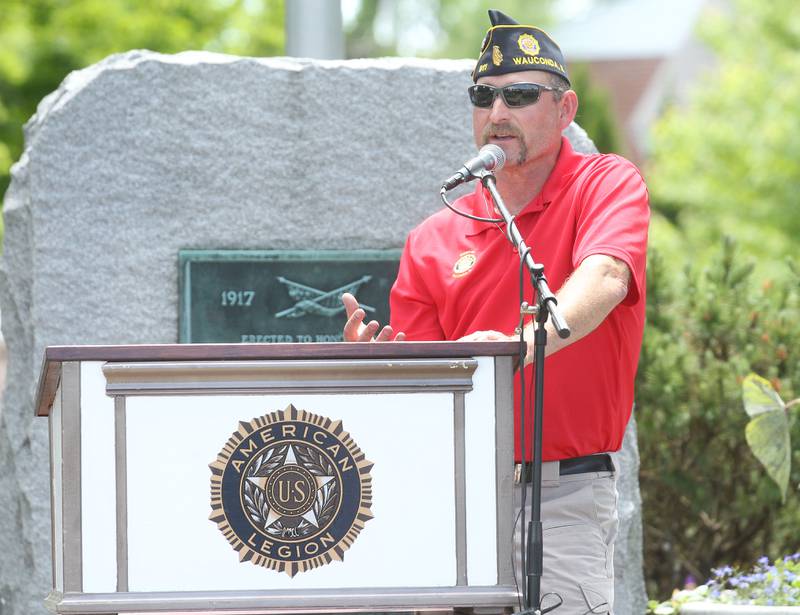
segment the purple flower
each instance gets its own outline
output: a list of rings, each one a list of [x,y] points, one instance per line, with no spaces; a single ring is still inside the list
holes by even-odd
[[[731,574],[734,572],[731,566],[726,565],[721,568],[712,568],[711,571],[714,576],[720,578]]]
[[[800,605],[800,552],[777,559],[773,562],[766,556],[760,557],[755,565],[746,571],[726,565],[711,570],[712,578],[708,580],[705,598],[716,602],[720,600],[734,604]],[[686,584],[690,583],[691,579],[687,577]]]

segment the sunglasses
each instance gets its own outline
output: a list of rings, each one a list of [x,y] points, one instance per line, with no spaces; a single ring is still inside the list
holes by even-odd
[[[501,96],[507,107],[522,107],[537,103],[542,91],[564,91],[559,88],[533,83],[515,83],[501,87],[497,87],[485,84],[477,84],[470,86],[468,90],[471,103],[476,107],[483,108],[488,108],[492,107],[497,96]]]

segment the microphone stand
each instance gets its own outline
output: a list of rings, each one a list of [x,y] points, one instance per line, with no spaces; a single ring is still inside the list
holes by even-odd
[[[532,498],[532,513],[527,532],[522,528],[523,546],[522,561],[525,565],[525,585],[523,610],[518,615],[541,615],[540,600],[540,590],[543,565],[543,537],[541,517],[542,447],[542,433],[545,349],[547,341],[546,322],[549,315],[559,336],[564,339],[570,335],[570,329],[558,310],[556,298],[550,290],[544,274],[544,265],[535,262],[517,227],[515,220],[506,207],[497,189],[495,176],[489,171],[479,175],[483,185],[489,192],[496,208],[506,223],[506,236],[519,253],[522,264],[528,269],[536,295],[536,305],[533,309],[537,323],[534,336],[534,360],[535,382],[534,405]],[[524,456],[526,452],[521,450],[523,457],[522,489],[526,489],[527,470]],[[521,308],[522,317],[532,310],[524,303]],[[524,421],[524,407],[521,411]]]

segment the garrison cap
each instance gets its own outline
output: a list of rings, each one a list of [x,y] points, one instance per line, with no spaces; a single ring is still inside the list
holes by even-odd
[[[487,32],[482,43],[479,57],[472,76],[475,83],[479,77],[499,75],[518,71],[537,70],[547,71],[558,75],[570,82],[566,69],[564,57],[559,47],[547,34],[537,27],[520,24],[500,11],[492,9],[488,13],[492,25]]]

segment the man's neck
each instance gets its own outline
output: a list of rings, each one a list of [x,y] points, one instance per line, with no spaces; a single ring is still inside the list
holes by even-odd
[[[542,159],[528,161],[522,165],[510,165],[503,168],[497,175],[497,187],[509,212],[513,215],[519,214],[541,191],[556,164],[560,148],[553,153]]]

